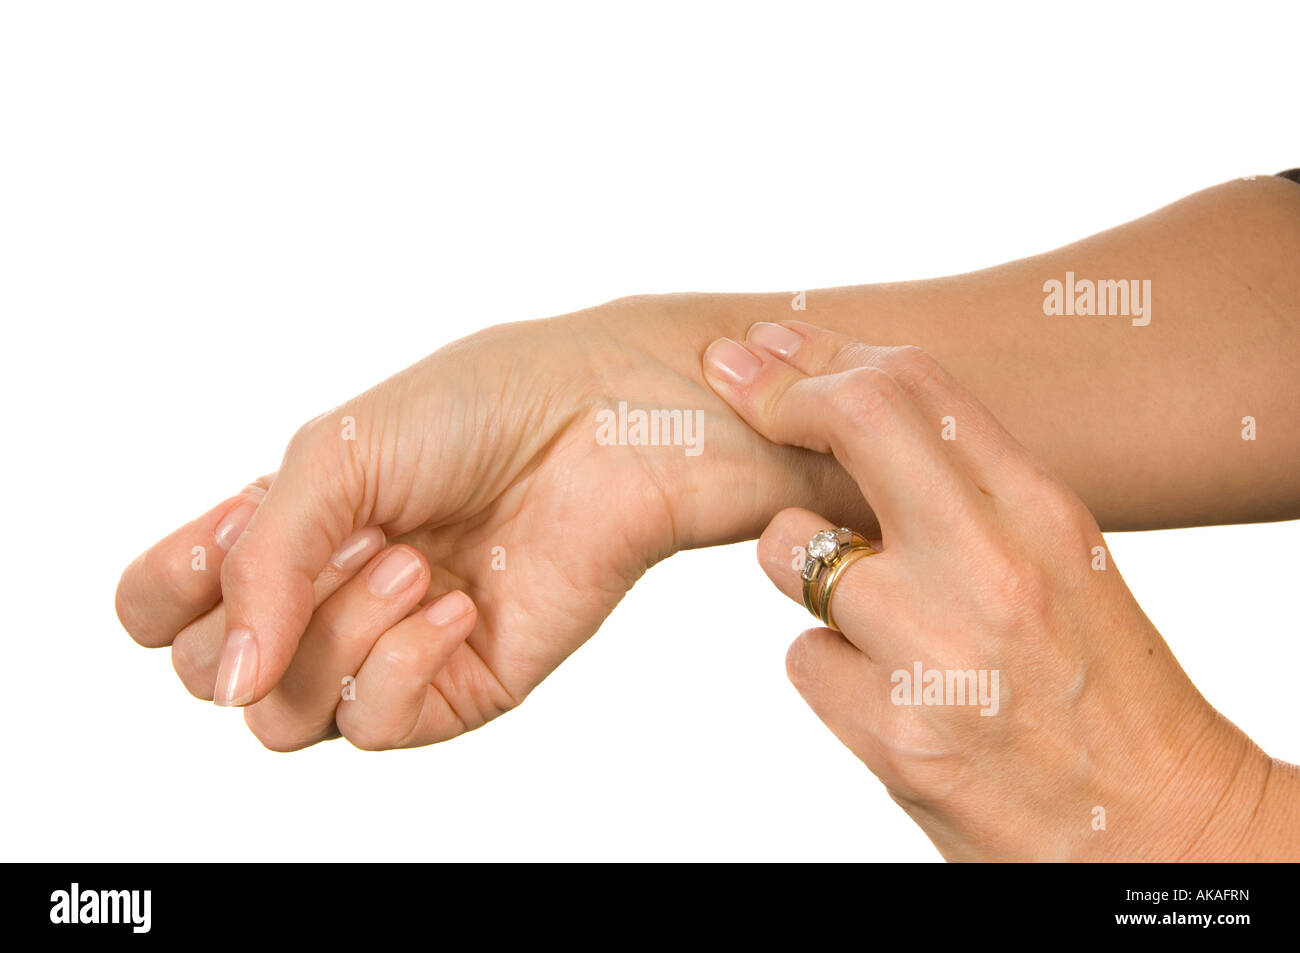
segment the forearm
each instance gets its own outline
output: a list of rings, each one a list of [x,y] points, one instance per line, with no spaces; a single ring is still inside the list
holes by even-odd
[[[757,321],[807,320],[878,344],[917,344],[930,352],[995,413],[1008,429],[1082,496],[1105,529],[1115,530],[1293,518],[1300,515],[1300,422],[1291,411],[1300,351],[1300,186],[1280,179],[1266,177],[1216,186],[1127,224],[1055,251],[976,273],[923,281],[808,291],[799,311],[791,294],[661,296],[622,303],[617,325],[685,377],[699,382],[698,354],[716,336],[742,337]],[[1067,271],[1076,279],[1151,282],[1145,316],[1044,314],[1045,282],[1066,280]],[[853,513],[848,482],[793,451],[780,458],[794,467],[787,477],[754,473],[754,498],[786,494],[785,504],[804,503],[812,488]],[[724,537],[744,536],[755,517],[737,512]],[[703,464],[688,476],[693,494],[706,476]],[[1256,440],[1242,439],[1245,416],[1255,420]]]

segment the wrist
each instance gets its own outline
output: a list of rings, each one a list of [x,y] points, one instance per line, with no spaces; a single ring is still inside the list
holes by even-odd
[[[1138,823],[1099,859],[1219,862],[1260,858],[1276,844],[1280,832],[1271,827],[1276,815],[1260,813],[1269,789],[1274,762],[1239,729],[1209,705],[1188,683],[1189,704],[1181,709],[1169,704],[1167,732],[1155,732],[1163,738],[1159,755],[1152,758],[1146,784],[1132,786],[1129,811]]]
[[[1300,854],[1300,768],[1271,758],[1237,728],[1216,715],[1233,738],[1216,760],[1221,782],[1207,784],[1199,804],[1189,808],[1189,823],[1183,825],[1183,836],[1187,846],[1173,856],[1179,860],[1221,862],[1295,861]],[[1212,798],[1216,787],[1222,792],[1217,799]]]
[[[804,506],[839,521],[874,530],[874,520],[854,484],[830,456],[772,444],[750,429],[708,386],[702,374],[702,356],[709,343],[722,336],[741,340],[754,322],[780,320],[790,316],[790,296],[681,294],[620,299],[583,314],[593,324],[587,337],[596,342],[592,355],[600,388],[598,399],[611,406],[625,400],[628,406],[697,413],[703,425],[698,453],[690,456],[673,447],[643,447],[643,458],[661,489],[673,526],[673,550],[723,544],[757,537],[776,512],[788,506]]]
[[[1250,821],[1244,828],[1240,841],[1245,860],[1300,862],[1300,766],[1269,757],[1259,796]]]

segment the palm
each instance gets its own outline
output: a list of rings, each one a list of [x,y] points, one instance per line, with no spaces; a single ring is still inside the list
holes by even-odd
[[[665,552],[658,542],[665,517],[662,499],[634,449],[596,446],[589,420],[580,420],[567,427],[525,471],[509,481],[504,490],[471,515],[448,525],[421,527],[402,538],[425,554],[432,571],[431,594],[459,587],[478,604],[479,618],[475,631],[434,680],[428,701],[439,734],[448,738],[482,724],[514,706],[597,629],[640,575]]]

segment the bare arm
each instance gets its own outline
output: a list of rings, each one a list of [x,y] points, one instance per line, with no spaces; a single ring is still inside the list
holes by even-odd
[[[751,430],[704,382],[700,354],[716,337],[742,338],[755,323],[804,318],[872,344],[916,344],[931,352],[1086,503],[1104,529],[1126,529],[1300,516],[1300,424],[1289,414],[1300,355],[1300,187],[1279,178],[1214,187],[1135,222],[1055,252],[978,273],[928,281],[808,292],[805,311],[792,311],[789,295],[684,295],[629,298],[560,318],[495,327],[448,346],[300,429],[289,443],[277,475],[210,510],[162,540],[125,570],[116,601],[124,626],[142,645],[172,645],[174,664],[192,693],[248,709],[249,724],[276,751],[331,738],[335,727],[366,748],[432,743],[474,727],[512,707],[593,632],[645,568],[679,549],[756,537],[779,509],[800,505],[867,532],[875,520],[853,480],[829,456],[771,442]],[[336,726],[339,676],[357,673],[363,655],[390,633],[372,628],[357,658],[322,664],[331,649],[312,621],[375,597],[401,618],[415,601],[455,589],[471,598],[479,615],[472,635],[447,658],[408,666],[416,701],[401,711],[377,710],[364,726],[355,706]],[[701,451],[601,439],[599,416],[623,405],[705,412]],[[1044,285],[1071,273],[1082,279],[1151,282],[1141,317],[1044,315]],[[401,548],[415,581],[391,598],[345,581],[339,569],[367,539]],[[535,554],[505,584],[491,564],[496,547]],[[195,544],[221,554],[207,572],[195,574],[190,555]],[[1258,440],[1241,439],[1246,416],[1256,420]],[[579,529],[586,541],[575,560],[570,542]]]
[[[1300,186],[1283,178],[1262,177],[1213,187],[1131,222],[1057,250],[987,270],[932,280],[808,291],[805,311],[793,310],[791,294],[684,295],[638,299],[610,311],[621,336],[638,337],[684,375],[698,379],[698,353],[712,338],[725,335],[741,341],[753,322],[804,319],[877,344],[915,344],[930,352],[982,401],[1030,451],[1080,494],[1106,531],[1286,519],[1300,516],[1300,421],[1296,412],[1300,355]],[[774,505],[841,500],[842,508],[827,515],[862,521],[847,481],[824,461],[784,456],[780,473],[767,469],[767,457],[752,457],[750,505],[722,510],[706,485],[716,474],[686,467],[667,477],[680,501],[680,525],[699,528],[696,544],[755,535]],[[1149,291],[1145,316],[1044,314],[1047,281],[1066,281],[1067,272],[1079,281],[1134,280]],[[644,321],[646,308],[662,314],[664,320]],[[1250,417],[1257,439],[1242,439]]]

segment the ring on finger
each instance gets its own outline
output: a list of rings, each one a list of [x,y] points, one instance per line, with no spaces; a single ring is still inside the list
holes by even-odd
[[[806,609],[828,627],[838,630],[833,620],[831,605],[834,589],[842,575],[852,563],[866,556],[874,555],[877,551],[870,547],[862,535],[846,527],[835,530],[824,530],[814,535],[808,544],[804,566],[801,571],[803,600]]]

